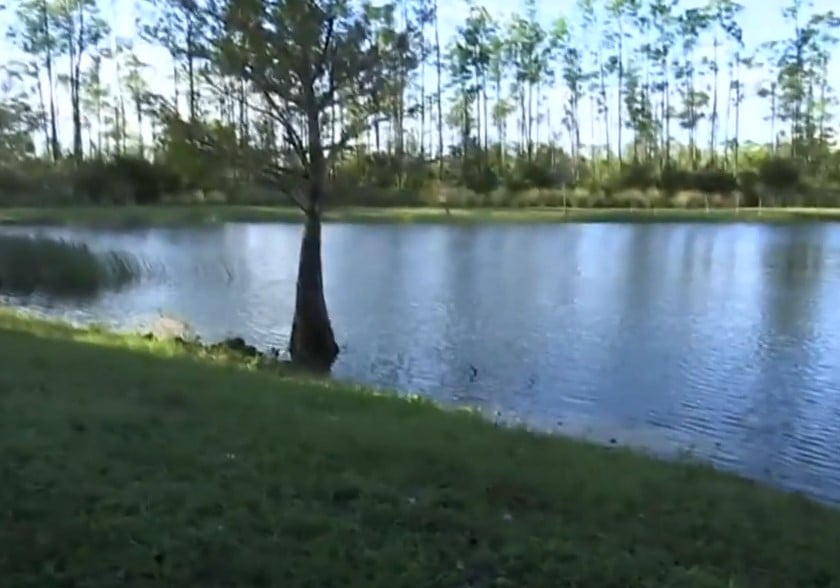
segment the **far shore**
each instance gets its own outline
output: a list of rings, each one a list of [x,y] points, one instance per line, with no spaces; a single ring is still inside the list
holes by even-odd
[[[500,223],[524,224],[579,222],[754,222],[777,223],[810,222],[840,222],[840,208],[716,208],[708,209],[644,208],[620,208],[607,209],[544,207],[516,208],[442,208],[370,207],[348,206],[328,208],[324,213],[324,221],[347,223],[419,223],[465,224]],[[232,205],[212,205],[208,204],[174,205],[148,206],[88,206],[0,208],[0,225],[77,226],[111,228],[129,227],[210,225],[228,222],[268,223],[298,223],[302,217],[300,210],[287,206]]]

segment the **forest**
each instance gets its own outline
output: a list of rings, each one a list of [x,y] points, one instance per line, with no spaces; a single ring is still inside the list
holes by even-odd
[[[0,205],[157,203],[161,201],[233,203],[300,203],[302,182],[323,167],[326,205],[415,206],[721,207],[840,205],[840,154],[835,143],[837,95],[830,76],[840,17],[815,10],[806,0],[793,0],[783,9],[784,37],[756,43],[745,31],[744,5],[733,0],[710,0],[702,6],[674,0],[579,0],[561,17],[545,19],[536,0],[526,0],[519,10],[502,16],[475,0],[463,4],[464,21],[444,28],[437,0],[396,0],[388,3],[300,0],[134,0],[135,34],[128,38],[114,31],[115,14],[129,4],[122,0],[22,0],[5,6],[5,42],[16,58],[3,60],[0,87]],[[744,136],[745,107],[762,109],[764,138]],[[297,73],[300,60],[314,61],[319,93],[307,93]],[[310,161],[316,134],[320,156]]]

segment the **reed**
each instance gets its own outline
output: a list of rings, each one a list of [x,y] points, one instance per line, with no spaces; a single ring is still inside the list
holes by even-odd
[[[102,254],[92,251],[87,245],[60,239],[15,235],[0,235],[0,293],[19,295],[42,294],[54,297],[74,297],[95,295],[103,291],[122,287],[139,276],[139,268],[132,258],[123,253],[111,252]]]

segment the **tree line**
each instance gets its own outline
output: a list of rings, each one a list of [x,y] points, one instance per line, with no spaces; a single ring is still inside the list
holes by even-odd
[[[466,17],[447,38],[442,35],[438,0],[397,0],[385,3],[300,0],[137,0],[137,37],[123,40],[110,28],[106,5],[95,0],[23,0],[10,8],[13,18],[6,36],[23,58],[3,64],[0,107],[0,191],[24,200],[42,191],[68,200],[153,201],[166,195],[221,200],[297,199],[311,132],[298,76],[275,71],[280,59],[246,42],[277,48],[276,31],[310,26],[307,49],[315,55],[331,21],[308,24],[303,16],[317,11],[352,20],[358,47],[349,46],[319,73],[332,92],[314,124],[333,153],[324,161],[329,202],[379,204],[650,206],[771,205],[836,205],[840,199],[840,155],[834,146],[836,97],[829,73],[840,21],[833,13],[815,12],[806,0],[793,0],[784,8],[785,36],[766,43],[753,43],[743,29],[744,5],[733,0],[712,0],[700,7],[673,0],[580,0],[568,14],[549,22],[540,17],[536,0],[527,0],[519,13],[499,18],[475,0],[465,4]],[[744,103],[763,107],[766,137],[744,137]],[[161,72],[142,60],[144,46],[164,51],[172,68],[163,84]],[[259,15],[268,25],[258,32],[231,29],[238,14]],[[62,112],[70,112],[69,130],[58,123]],[[375,62],[376,80],[362,78]],[[764,73],[760,87],[747,82]]]
[[[682,9],[676,1],[611,0],[606,4],[581,0],[575,16],[541,23],[533,0],[523,13],[501,23],[476,2],[451,39],[442,39],[437,0],[404,0],[383,4],[344,0],[160,0],[143,2],[139,28],[145,40],[165,49],[173,66],[171,92],[154,90],[130,44],[117,40],[95,0],[22,0],[10,35],[28,57],[20,64],[8,64],[0,121],[4,191],[21,192],[30,204],[37,189],[53,196],[69,184],[69,198],[104,201],[124,190],[126,199],[144,203],[189,190],[255,199],[261,191],[296,203],[304,217],[290,349],[293,360],[314,367],[330,367],[338,352],[324,296],[321,261],[321,229],[324,204],[363,198],[383,205],[460,197],[463,204],[488,204],[495,198],[549,193],[566,201],[581,194],[588,204],[615,204],[628,187],[660,204],[675,204],[681,189],[701,192],[704,204],[751,204],[773,195],[825,194],[837,175],[838,157],[832,146],[828,68],[837,23],[834,15],[810,13],[802,0],[784,9],[791,36],[760,48],[769,56],[762,66],[774,74],[766,91],[772,137],[756,151],[742,144],[739,120],[746,90],[740,72],[753,66],[756,56],[746,48],[739,20],[741,6],[727,0],[716,0],[702,8]],[[72,120],[72,141],[61,136],[57,116],[57,87],[66,87]],[[584,123],[603,130],[603,139],[583,143]],[[556,84],[565,88],[562,101],[544,99]],[[102,72],[106,64],[114,65],[117,80],[108,85]],[[712,38],[713,58],[703,59],[699,47]],[[701,120],[708,120],[709,137],[700,136]],[[588,100],[594,107],[585,122],[582,112]]]

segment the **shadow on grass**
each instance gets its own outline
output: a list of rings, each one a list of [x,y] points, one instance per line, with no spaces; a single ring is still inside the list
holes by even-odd
[[[661,463],[623,450],[610,450],[560,438],[498,428],[470,414],[444,412],[429,404],[373,393],[327,381],[235,369],[192,357],[170,344],[57,325],[0,313],[0,554],[0,575],[7,586],[86,585],[341,586],[830,586],[840,580],[840,512],[694,465]]]

